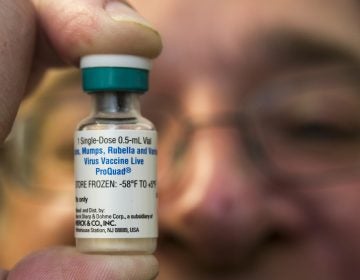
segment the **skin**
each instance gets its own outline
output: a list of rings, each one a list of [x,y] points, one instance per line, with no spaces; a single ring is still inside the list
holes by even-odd
[[[182,155],[181,171],[178,175],[167,167],[171,164],[167,152],[171,150],[172,134],[159,139],[159,207],[160,229],[159,248],[156,255],[160,263],[159,279],[244,279],[248,280],[267,279],[357,279],[360,273],[358,263],[360,256],[360,224],[356,216],[359,208],[360,179],[357,175],[345,180],[322,181],[308,188],[296,188],[296,180],[280,180],[265,175],[249,156],[241,140],[241,132],[232,126],[212,126],[195,131],[188,149]],[[163,36],[164,53],[156,60],[152,74],[151,92],[143,98],[143,111],[159,127],[159,132],[176,131],[175,126],[167,125],[166,118],[156,117],[161,112],[176,118],[184,115],[191,119],[208,118],[239,110],[246,104],[246,100],[271,81],[281,81],[297,76],[312,75],[339,64],[359,64],[360,48],[358,5],[355,1],[334,0],[330,1],[301,1],[279,0],[268,2],[250,0],[221,2],[215,1],[132,1],[135,7],[154,24]],[[76,62],[80,54],[106,46],[99,45],[91,49],[97,37],[103,39],[102,32],[89,32],[93,27],[92,23],[76,26],[63,36],[50,36],[56,21],[44,25],[55,47],[56,51],[67,61]],[[45,273],[42,269],[52,259],[41,256],[65,256],[62,249],[38,254],[21,262],[12,273],[33,268],[38,273]],[[312,47],[321,45],[321,50],[337,49],[321,60],[304,58],[298,49],[292,51],[287,48],[296,37]],[[80,256],[85,265],[97,264],[111,274],[114,267],[102,263],[115,260],[123,274],[133,269],[125,257]],[[345,108],[337,107],[337,100],[322,117],[327,121],[335,111],[341,116],[356,120],[358,115],[348,112],[350,101]],[[50,127],[59,118],[63,124],[66,113],[75,106],[70,102],[59,109],[45,125]],[[39,155],[50,156],[57,144],[55,135],[53,141],[46,137]],[[74,32],[85,40],[66,51],[66,43]],[[41,166],[44,176],[39,171],[39,181],[52,182],[51,173],[45,171],[47,166]],[[81,270],[67,261],[64,266],[75,275]],[[318,113],[325,98],[320,98],[311,114]],[[79,255],[66,248],[67,258],[76,260]],[[65,235],[44,245],[65,243]],[[296,109],[303,109],[300,105],[283,115],[286,120]],[[47,165],[60,164],[54,156]],[[144,262],[151,267],[157,267],[148,259]],[[37,11],[46,12],[49,8],[44,6]],[[159,52],[143,53],[152,57]],[[73,218],[64,215],[70,225]],[[71,190],[70,183],[64,183],[66,189]],[[144,279],[153,277],[145,272]],[[59,279],[71,279],[67,274]],[[43,23],[52,16],[44,16]],[[85,26],[83,31],[73,31]],[[98,273],[92,279],[101,278]],[[54,266],[53,274],[59,273]],[[175,177],[166,177],[169,172]],[[108,279],[116,278],[109,274]],[[96,37],[88,40],[88,36]]]
[[[193,136],[192,143],[185,154],[180,176],[159,183],[159,207],[161,233],[160,244],[157,256],[160,263],[160,279],[357,279],[360,272],[357,264],[360,258],[360,224],[355,214],[358,210],[360,178],[333,183],[326,189],[326,182],[314,188],[295,189],[292,182],[275,182],[267,180],[250,160],[244,148],[239,147],[239,134],[231,127],[214,127],[197,131]],[[155,7],[151,0],[146,4],[135,1],[135,6],[157,26],[163,37],[164,52],[155,63],[152,90],[145,98],[144,107],[150,119],[155,119],[150,110],[146,110],[146,104],[157,104],[157,110],[167,112],[175,117],[183,115],[196,119],[202,116],[208,117],[241,108],[245,99],[268,81],[278,79],[290,73],[296,74],[306,69],[317,69],[320,63],[303,59],[295,63],[297,54],[290,54],[295,58],[283,63],[284,53],[272,51],[272,38],[285,31],[289,35],[297,36],[304,35],[307,41],[319,41],[321,45],[338,48],[354,57],[350,60],[357,65],[360,52],[360,45],[358,7],[355,1],[319,1],[254,1],[192,1],[190,6],[189,1],[161,1]],[[164,168],[164,159],[159,148],[160,167]],[[330,65],[334,63],[331,58],[323,62]],[[161,127],[163,121],[159,121],[156,126]],[[171,98],[177,101],[165,103]],[[160,100],[167,105],[162,106]]]
[[[8,133],[21,99],[26,91],[26,87],[31,88],[40,77],[46,67],[68,64],[77,64],[81,56],[91,53],[124,53],[141,55],[151,58],[155,57],[161,52],[161,40],[159,34],[139,15],[120,1],[112,1],[98,0],[88,1],[80,0],[75,2],[66,0],[60,1],[34,0],[33,2],[27,1],[2,1],[1,21],[5,23],[0,30],[0,35],[6,39],[1,47],[2,53],[2,64],[8,66],[2,68],[0,77],[5,89],[1,95],[3,107],[3,117],[0,125],[1,129],[0,140],[4,139]],[[105,7],[111,4],[110,11]],[[36,18],[39,23],[36,27]]]
[[[3,89],[0,95],[1,106],[0,138],[2,142],[9,132],[21,100],[27,91],[34,87],[46,68],[50,66],[68,64],[77,64],[80,56],[90,53],[126,53],[154,57],[158,55],[161,49],[161,41],[158,33],[128,6],[120,5],[121,1],[45,1],[6,1],[1,1],[0,24],[0,36],[4,39],[0,48],[1,56],[0,79]],[[147,279],[154,278],[158,271],[158,262],[153,256],[90,256],[81,255],[73,249],[65,248],[46,250],[23,259],[10,271],[1,271],[2,278],[17,279],[39,279],[44,277],[50,279]],[[37,208],[37,204],[30,204],[29,212]],[[29,201],[28,196],[24,198],[25,205]],[[2,239],[1,243],[6,243],[6,239]],[[134,49],[133,44],[139,46]],[[142,270],[137,269],[140,265]]]

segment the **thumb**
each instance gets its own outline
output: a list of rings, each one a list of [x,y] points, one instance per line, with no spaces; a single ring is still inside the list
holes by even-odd
[[[41,29],[44,30],[52,46],[62,59],[68,62],[77,62],[80,57],[87,54],[100,53],[118,53],[138,55],[152,58],[157,56],[161,50],[161,40],[157,31],[142,17],[123,1],[115,0],[33,0],[40,20]]]
[[[133,255],[126,256],[104,255],[86,255],[79,253],[73,248],[67,247],[50,249],[38,252],[30,255],[17,264],[14,269],[8,272],[6,280],[21,280],[25,279],[32,280],[43,280],[47,279],[66,280],[75,279],[79,280],[106,279],[121,279],[144,280],[154,279],[158,272],[158,263],[154,256],[148,255],[139,256]]]

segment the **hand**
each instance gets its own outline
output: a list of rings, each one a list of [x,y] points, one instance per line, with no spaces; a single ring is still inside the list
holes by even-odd
[[[0,12],[0,83],[1,87],[0,96],[0,141],[4,140],[10,129],[20,103],[26,91],[33,87],[40,78],[42,73],[49,67],[67,64],[77,65],[80,57],[86,54],[97,53],[119,53],[140,55],[152,58],[157,56],[161,50],[161,42],[159,34],[153,29],[149,23],[122,1],[112,0],[33,0],[33,4],[27,0],[4,0],[0,2],[1,7]]]
[[[92,255],[85,255],[78,253],[75,249],[63,247],[50,249],[30,255],[22,260],[12,271],[8,272],[4,271],[0,272],[0,280],[4,279],[21,280],[26,279],[30,280],[35,279],[75,279],[79,280],[84,279],[88,280],[97,279],[121,279],[144,280],[155,279],[158,269],[158,264],[154,256],[114,256]]]
[[[151,58],[157,56],[161,49],[161,41],[159,35],[144,19],[140,17],[128,6],[119,1],[91,0],[36,0],[32,2],[24,0],[2,0],[0,4],[0,83],[2,87],[0,91],[0,141],[4,140],[9,131],[22,98],[36,83],[47,68],[52,66],[77,65],[80,57],[86,54],[95,53],[122,53],[146,56]],[[122,256],[84,255],[71,248],[55,248],[33,254],[25,258],[9,272],[0,270],[0,279],[70,279],[150,279],[156,276],[158,269],[157,260],[152,256]]]
[[[63,247],[50,249],[32,254],[25,258],[10,272],[0,271],[0,279],[22,280],[25,279],[29,280],[36,279],[59,279],[63,280],[72,279],[82,280],[103,279],[119,279],[146,280],[155,279],[158,269],[158,263],[154,256],[119,256],[87,255],[81,254],[72,248]]]

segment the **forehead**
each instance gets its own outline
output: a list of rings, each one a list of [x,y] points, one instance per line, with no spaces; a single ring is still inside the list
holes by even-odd
[[[262,82],[262,74],[274,73],[280,68],[288,68],[287,63],[301,63],[316,64],[314,60],[350,56],[355,61],[360,59],[360,28],[359,5],[356,1],[342,0],[228,0],[221,1],[215,0],[158,0],[138,1],[131,1],[138,10],[158,28],[163,37],[164,49],[162,55],[155,62],[153,74],[152,88],[182,99],[188,91],[192,97],[192,92],[204,92],[205,97],[229,94],[230,104],[235,96],[239,96],[239,92],[252,91],[254,86]],[[211,95],[210,91],[217,92]]]
[[[360,45],[360,35],[359,5],[356,1],[344,0],[274,0],[270,1],[260,0],[228,0],[224,1],[206,0],[189,1],[183,0],[162,0],[150,1],[133,1],[136,7],[155,24],[162,34],[164,42],[164,51],[159,61],[176,61],[176,68],[187,67],[189,72],[193,69],[197,71],[199,67],[208,68],[212,65],[221,66],[221,63],[232,63],[236,58],[238,63],[258,57],[272,38],[276,38],[282,34],[297,34],[312,40],[333,45],[359,53]],[[208,60],[210,55],[213,60]]]

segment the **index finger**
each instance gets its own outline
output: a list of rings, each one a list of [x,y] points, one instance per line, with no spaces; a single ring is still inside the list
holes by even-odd
[[[39,17],[41,28],[49,40],[50,44],[60,56],[63,60],[73,63],[77,63],[80,57],[87,54],[102,53],[116,53],[137,55],[152,58],[156,57],[161,52],[161,39],[159,33],[125,1],[113,0],[63,0],[59,1],[47,0],[33,0]]]

